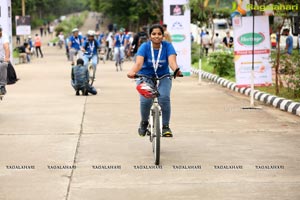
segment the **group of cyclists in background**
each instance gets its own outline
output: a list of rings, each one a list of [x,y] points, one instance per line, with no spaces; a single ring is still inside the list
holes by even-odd
[[[96,75],[97,65],[102,59],[103,63],[107,60],[115,61],[116,71],[122,71],[122,63],[126,60],[135,60],[135,56],[139,47],[148,40],[147,26],[143,26],[137,34],[133,34],[133,32],[125,31],[124,27],[116,31],[111,30],[109,25],[107,33],[91,30],[84,34],[81,33],[78,28],[74,28],[70,36],[65,38],[64,34],[62,32],[58,34],[58,45],[61,49],[64,43],[67,57],[72,66],[72,85],[76,92],[76,95],[80,95],[80,90],[84,96],[89,94],[87,93],[97,94],[96,90],[92,85]],[[90,81],[90,65],[93,69],[92,81]]]
[[[97,31],[89,30],[87,34],[83,35],[78,28],[74,28],[70,37],[65,38],[62,32],[58,36],[59,40],[58,44],[61,49],[62,44],[65,44],[66,50],[66,54],[73,66],[74,62],[74,57],[77,53],[81,54],[78,56],[81,57],[82,51],[85,50],[84,42],[88,40],[88,37],[93,37],[93,38],[97,44],[97,54],[98,60],[111,60],[116,61],[120,55],[122,63],[126,60],[134,60],[138,47],[144,42],[148,40],[147,28],[145,25],[141,30],[141,31],[135,34],[129,31],[126,32],[124,28],[120,28],[117,32],[111,31],[106,33]]]

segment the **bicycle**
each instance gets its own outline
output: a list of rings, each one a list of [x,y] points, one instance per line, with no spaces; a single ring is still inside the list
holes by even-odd
[[[116,48],[118,49],[118,53],[116,55],[116,62],[115,60],[116,71],[119,71],[120,68],[120,71],[122,71],[122,65],[121,52],[121,48],[120,47]],[[118,68],[119,65],[119,69]]]
[[[158,102],[159,93],[158,90],[158,85],[160,80],[164,78],[170,77],[175,79],[177,77],[175,76],[179,70],[179,69],[175,70],[174,75],[173,75],[167,74],[160,77],[151,77],[144,75],[136,74],[134,78],[136,79],[141,78],[139,79],[146,78],[151,79],[154,83],[154,93],[152,99],[153,102],[150,111],[150,117],[148,126],[147,131],[147,135],[149,135],[150,142],[152,143],[152,150],[154,157],[154,163],[155,165],[159,165],[160,161],[161,140],[160,139],[162,136],[162,111],[160,106]]]
[[[99,62],[101,59],[103,62],[104,65],[107,57],[108,52],[108,48],[106,47],[102,47],[102,45],[98,51],[99,58]]]
[[[59,48],[62,49],[64,42],[63,40],[59,40],[58,43]]]
[[[83,57],[83,52],[81,50],[77,50],[73,48],[72,47],[69,51],[69,57],[73,65],[74,64],[75,64],[77,60],[78,59]],[[71,57],[72,52],[74,54],[73,57],[73,61]]]
[[[90,58],[87,66],[88,70],[89,78],[89,82],[91,86],[92,86],[95,79],[95,70],[92,63],[92,59]]]

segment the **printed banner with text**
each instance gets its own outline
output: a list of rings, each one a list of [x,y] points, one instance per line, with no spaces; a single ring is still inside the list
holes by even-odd
[[[190,26],[190,10],[188,6],[189,4],[189,0],[164,0],[164,23],[168,26],[167,28],[171,35],[173,45],[177,53],[177,62],[182,72],[186,75],[190,75],[191,67],[191,49]]]
[[[236,81],[237,87],[249,87],[251,83],[252,60],[253,44],[253,38],[254,40],[254,86],[268,86],[272,84],[272,70],[270,60],[270,43],[269,24],[269,20],[267,16],[255,16],[254,38],[253,35],[253,17],[237,17],[233,18],[234,38],[234,50],[235,72]]]
[[[31,33],[31,29],[30,16],[15,16],[16,24],[16,34],[19,35],[30,35]]]

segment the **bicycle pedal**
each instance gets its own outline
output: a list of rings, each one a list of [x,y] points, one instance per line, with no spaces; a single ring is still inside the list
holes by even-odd
[[[148,129],[146,132],[147,137],[148,136],[152,135],[151,134],[151,133]]]

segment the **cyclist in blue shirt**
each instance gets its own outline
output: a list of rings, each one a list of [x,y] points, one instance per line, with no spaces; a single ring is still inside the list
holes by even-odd
[[[170,42],[163,41],[164,34],[163,27],[158,24],[151,26],[149,33],[150,37],[150,41],[144,42],[138,50],[135,64],[134,65],[127,75],[129,78],[133,78],[137,74],[145,75],[151,77],[162,77],[163,75],[170,74],[169,66],[173,71],[178,70],[178,66],[176,60],[176,52],[173,46]],[[172,132],[169,126],[170,116],[171,113],[170,96],[172,82],[169,77],[164,77],[166,78],[161,79],[158,86],[158,91],[160,95],[158,98],[158,100],[162,110],[162,124],[163,126],[162,135],[166,137],[173,137]],[[140,95],[140,102],[141,120],[138,132],[140,136],[145,136],[147,129],[151,106],[153,101]],[[153,80],[149,79],[144,80],[149,84],[153,84]],[[180,69],[176,75],[174,76],[178,76],[182,75]],[[140,84],[142,80],[138,80],[136,84]]]
[[[69,49],[69,58],[72,63],[73,66],[74,64],[74,56],[78,54],[80,58],[81,56],[82,58],[81,51],[81,46],[83,42],[83,39],[81,35],[79,35],[79,30],[76,28],[72,30],[73,35],[71,36],[70,36],[68,45]]]
[[[94,70],[93,75],[95,77],[96,70],[98,61],[98,48],[100,48],[100,45],[98,41],[94,38],[95,36],[95,32],[91,30],[89,30],[87,34],[87,40],[83,43],[82,48],[83,56],[84,64],[86,67],[91,59]]]
[[[98,38],[98,42],[101,44],[103,39],[105,39],[105,35],[103,31],[99,36]]]
[[[125,29],[123,28],[122,27],[119,31],[119,33],[115,35],[114,42],[114,57],[117,62],[117,57],[119,54],[120,52],[120,60],[123,61],[124,55],[124,51],[125,37],[126,37],[124,33]],[[117,63],[116,61],[116,65],[117,67]]]

